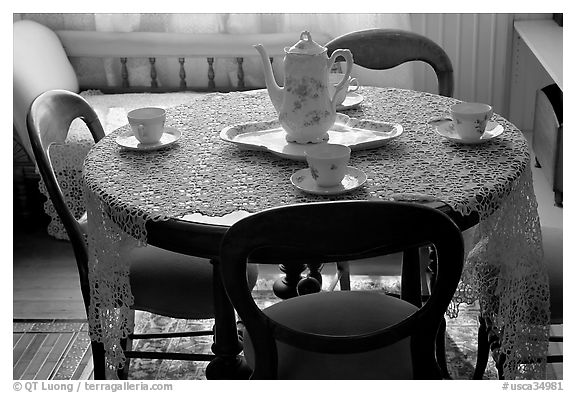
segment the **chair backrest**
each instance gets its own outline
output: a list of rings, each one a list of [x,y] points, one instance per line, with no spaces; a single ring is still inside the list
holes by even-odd
[[[40,94],[51,89],[64,89],[75,92],[80,91],[76,75],[58,37],[55,32],[43,25],[29,20],[23,20],[13,23],[13,125],[23,145],[31,156],[32,154],[26,130],[26,115],[31,103]]]
[[[414,370],[430,369],[430,362],[435,362],[434,349],[435,335],[458,284],[463,264],[463,241],[458,227],[448,216],[434,209],[416,204],[382,201],[333,201],[286,206],[266,210],[247,217],[239,221],[228,230],[221,244],[221,271],[225,288],[239,316],[246,328],[254,347],[255,365],[253,377],[264,378],[276,378],[277,355],[276,340],[309,351],[324,353],[357,353],[384,347],[409,337],[418,356],[412,356],[413,362],[423,362],[414,366]],[[245,275],[248,257],[254,252],[274,252],[280,255],[298,255],[294,260],[283,258],[284,265],[314,258],[318,261],[353,261],[364,257],[389,254],[410,248],[433,244],[437,253],[438,264],[437,279],[431,295],[425,305],[406,319],[392,326],[359,336],[339,336],[308,333],[294,330],[271,319],[257,306],[246,283],[236,278]],[[420,268],[415,261],[414,266],[405,267],[417,272]],[[312,294],[303,297],[320,295]]]
[[[65,143],[71,123],[78,118],[82,119],[89,129],[96,143],[106,135],[96,113],[88,103],[78,94],[65,90],[49,90],[39,95],[32,103],[27,115],[27,127],[32,149],[40,175],[44,182],[50,198],[66,230],[73,247],[79,270],[82,290],[89,287],[82,281],[87,279],[87,263],[88,257],[84,234],[79,219],[75,218],[67,205],[50,159],[49,149],[52,144],[60,144]],[[89,299],[89,295],[84,297],[85,302]]]
[[[435,71],[438,81],[438,91],[440,95],[452,97],[454,88],[454,80],[452,64],[449,57],[441,47],[428,38],[413,32],[394,29],[368,29],[345,34],[334,39],[326,44],[329,56],[335,49],[351,49],[355,64],[369,69],[380,70],[389,69],[410,61],[422,61],[428,63]]]

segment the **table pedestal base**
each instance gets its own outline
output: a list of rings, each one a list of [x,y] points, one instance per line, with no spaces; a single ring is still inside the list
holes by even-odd
[[[247,380],[253,372],[242,356],[235,356],[227,357],[221,356],[223,357],[218,357],[209,363],[206,369],[206,378],[209,380]]]
[[[278,267],[285,275],[281,278],[275,281],[273,285],[273,291],[275,295],[281,299],[287,299],[298,296],[299,292],[302,294],[319,292],[321,290],[322,280],[322,276],[320,272],[320,268],[323,264],[303,264],[286,266],[282,264]],[[304,279],[301,274],[307,267],[309,271],[308,277]],[[308,280],[308,278],[312,278],[315,280]]]
[[[302,278],[301,274],[305,268],[305,264],[286,266],[282,264],[278,267],[285,276],[275,281],[273,285],[273,291],[276,296],[281,299],[288,299],[297,296],[296,288],[298,283]]]

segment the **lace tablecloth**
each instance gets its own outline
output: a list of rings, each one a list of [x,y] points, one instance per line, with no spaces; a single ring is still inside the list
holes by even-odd
[[[54,167],[58,169],[56,175],[68,206],[72,213],[77,217],[81,217],[86,210],[84,196],[82,190],[82,166],[87,153],[94,144],[93,139],[83,120],[75,119],[72,124],[65,144],[53,144],[50,149],[50,156]],[[146,106],[159,106],[165,108],[176,106],[185,103],[191,103],[196,98],[204,94],[192,92],[158,93],[103,94],[98,91],[91,90],[80,93],[96,111],[106,134],[110,133],[127,123],[127,113],[133,109]],[[40,190],[46,197],[44,209],[51,219],[47,230],[50,235],[58,239],[68,240],[68,236],[62,223],[50,199],[43,180],[40,179],[39,186]]]
[[[363,87],[362,92],[366,99],[358,108],[346,112],[352,117],[400,123],[404,128],[404,133],[381,148],[353,152],[349,163],[367,173],[368,181],[362,188],[346,195],[331,197],[304,194],[293,187],[289,177],[306,163],[280,158],[266,152],[242,151],[236,146],[221,140],[218,135],[224,127],[241,123],[275,119],[276,115],[266,91],[205,95],[191,105],[183,104],[168,110],[167,125],[182,130],[182,138],[170,149],[143,154],[121,150],[115,142],[115,135],[128,129],[123,127],[105,138],[91,149],[85,161],[83,174],[90,227],[91,261],[90,274],[92,303],[89,317],[92,337],[105,343],[110,364],[114,366],[125,361],[118,341],[128,334],[127,311],[133,301],[129,286],[128,268],[119,257],[123,248],[147,243],[145,225],[148,220],[165,220],[195,213],[216,218],[237,211],[253,212],[278,205],[333,199],[389,200],[393,193],[420,193],[434,196],[461,214],[479,213],[480,220],[454,304],[479,300],[484,314],[494,322],[501,338],[501,351],[506,355],[505,378],[544,379],[549,324],[547,276],[542,264],[541,235],[531,177],[529,149],[525,138],[515,126],[499,115],[492,117],[506,129],[498,138],[481,145],[459,145],[442,138],[426,123],[431,117],[447,116],[454,99],[408,90]],[[455,316],[457,307],[449,311]]]

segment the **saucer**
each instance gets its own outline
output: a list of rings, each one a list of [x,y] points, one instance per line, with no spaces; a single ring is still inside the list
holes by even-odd
[[[304,192],[317,195],[333,195],[342,194],[353,191],[363,185],[367,178],[365,172],[353,167],[347,166],[346,173],[340,184],[332,187],[319,187],[311,175],[310,168],[306,168],[299,170],[292,175],[290,179],[294,186]]]
[[[447,118],[443,118],[439,119],[433,119],[428,122],[434,129],[437,134],[454,142],[464,144],[480,144],[488,141],[502,134],[504,130],[503,126],[494,121],[488,121],[485,132],[480,139],[464,139],[457,134],[451,119]]]
[[[353,92],[348,92],[345,99],[339,106],[338,104],[336,110],[345,110],[352,109],[356,107],[364,100],[363,96],[357,93]]]
[[[164,148],[169,146],[176,142],[181,136],[181,131],[172,127],[165,127],[163,134],[158,142],[149,144],[143,144],[138,141],[131,130],[128,131],[120,135],[116,138],[116,143],[127,150],[138,151],[152,151]]]

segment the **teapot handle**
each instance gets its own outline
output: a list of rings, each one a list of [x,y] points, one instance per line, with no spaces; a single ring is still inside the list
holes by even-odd
[[[337,57],[342,56],[346,61],[347,66],[346,71],[344,77],[340,83],[336,86],[334,95],[331,99],[331,102],[335,108],[335,98],[345,85],[346,84],[351,72],[353,64],[353,59],[351,51],[348,49],[338,49],[333,52],[331,56],[328,60],[328,70],[331,69]]]

